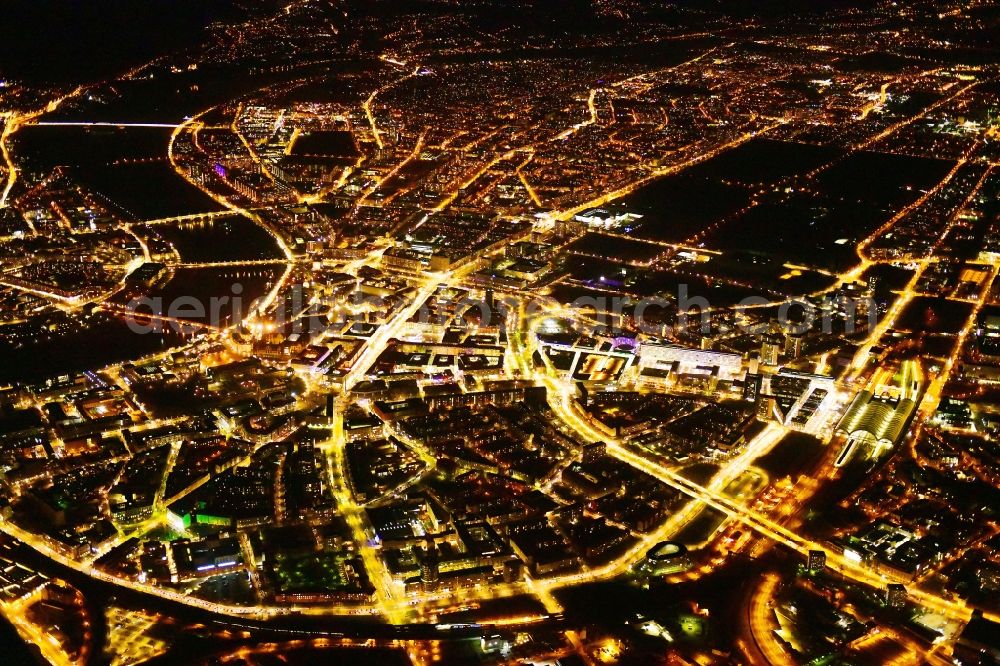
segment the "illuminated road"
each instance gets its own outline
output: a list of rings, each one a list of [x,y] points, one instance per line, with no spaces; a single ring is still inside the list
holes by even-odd
[[[759,650],[768,665],[779,666],[794,662],[792,657],[777,638],[774,633],[778,628],[772,604],[780,582],[779,577],[772,573],[766,573],[754,587],[747,604],[746,610],[749,629],[754,646]]]
[[[828,567],[851,579],[883,590],[888,583],[901,583],[907,585],[911,600],[929,609],[950,618],[965,621],[971,617],[972,609],[962,602],[949,600],[937,595],[912,586],[908,579],[878,571],[852,559],[824,544],[800,537],[778,523],[719,494],[708,490],[661,466],[626,450],[619,448],[616,454],[634,466],[682,492],[697,498],[757,532],[805,556],[812,550],[821,550],[826,553]]]
[[[571,208],[554,214],[555,218],[561,220],[570,220],[576,215],[589,209],[602,206],[631,194],[653,181],[668,175],[680,172],[690,167],[706,161],[722,153],[735,148],[784,124],[786,121],[779,121],[755,131],[746,132],[729,141],[697,155],[681,163],[653,169],[650,173],[623,187]]]
[[[27,619],[25,611],[30,602],[36,600],[34,595],[30,595],[27,599],[10,602],[0,602],[0,612],[15,628],[22,639],[38,648],[42,656],[53,666],[74,666],[80,662],[71,660],[63,650],[54,636]]]
[[[182,134],[195,130],[199,126],[201,117],[216,109],[212,107],[188,119],[183,123],[177,126],[171,134],[168,146],[168,158],[176,173],[192,185],[232,212],[248,218],[255,222],[272,237],[284,256],[286,263],[286,268],[281,277],[275,283],[273,287],[257,304],[257,313],[264,313],[269,309],[285,286],[291,274],[294,262],[294,256],[281,234],[265,221],[253,210],[244,208],[233,203],[227,198],[220,195],[191,178],[187,170],[179,164],[175,151],[176,142]]]
[[[9,140],[24,126],[30,124],[43,115],[55,111],[67,100],[75,98],[84,92],[85,87],[80,86],[67,94],[49,101],[44,108],[25,113],[9,112],[4,116],[4,128],[0,136],[0,150],[7,169],[6,182],[0,195],[0,208],[6,207],[10,195],[16,183],[18,176],[18,169],[9,150]]]
[[[372,135],[378,148],[382,150],[385,146],[372,107],[378,95],[417,75],[421,68],[417,67],[414,70],[405,76],[392,81],[373,91],[362,104],[362,109],[368,121]]]
[[[359,206],[373,194],[379,190],[385,183],[389,181],[410,163],[418,157],[424,146],[426,131],[420,134],[417,140],[412,151],[399,163],[383,176],[379,177],[370,187],[366,189],[356,201],[355,206]],[[387,205],[395,195],[388,197],[382,201],[381,205]]]
[[[616,577],[632,569],[652,546],[679,533],[708,507],[722,512],[732,522],[799,553],[824,549],[830,568],[853,580],[879,588],[897,578],[878,573],[826,545],[799,536],[779,517],[749,508],[725,492],[789,432],[785,427],[771,422],[734,456],[724,461],[714,477],[700,485],[675,472],[676,465],[612,437],[579,408],[570,382],[533,365],[537,341],[523,301],[506,323],[510,343],[504,360],[509,373],[545,386],[554,415],[583,442],[606,441],[609,454],[687,497],[688,501],[623,555],[603,566],[539,580],[527,579],[489,589],[407,595],[393,579],[371,538],[365,510],[353,497],[348,479],[343,418],[353,388],[367,377],[378,359],[406,329],[410,320],[438,289],[458,286],[483,263],[475,262],[452,271],[423,274],[411,282],[410,300],[375,330],[342,380],[329,438],[325,443],[332,492],[377,592],[375,604],[326,606],[314,608],[256,606],[249,608],[209,602],[184,594],[112,576],[69,554],[61,545],[45,537],[29,534],[12,523],[0,523],[0,530],[25,541],[56,562],[97,580],[220,614],[270,619],[294,613],[379,616],[398,624],[443,605],[527,593],[535,595],[550,614],[563,610],[552,592],[561,587]],[[616,119],[609,88],[579,88],[573,98],[571,127],[564,124],[529,146],[490,140],[486,132],[479,160],[463,163],[425,205],[434,213],[445,211],[480,179],[506,161],[536,207],[544,204],[525,171],[552,142],[590,135]],[[227,209],[221,212],[169,217],[140,223],[153,225],[204,221],[236,215],[246,216],[266,230],[280,247],[285,259],[236,262],[177,263],[172,265],[193,268],[283,265],[285,271],[252,316],[262,323],[295,269],[308,261],[293,255],[278,207],[247,208],[238,204],[246,199],[222,195],[192,178],[177,144],[188,139],[197,147],[197,134],[209,109],[179,124],[91,122],[35,122],[44,126],[170,128],[168,155],[172,167],[181,176]],[[578,212],[626,196],[652,181],[696,165],[781,127],[786,121],[754,115],[749,123],[733,122],[715,147],[694,142],[679,149],[675,164],[663,166],[662,160],[642,164],[639,178],[585,203],[575,203],[551,214],[552,219],[569,220]],[[768,603],[777,588],[777,578],[767,575],[754,592],[749,612],[756,644],[769,663],[783,663],[788,656],[773,638]],[[882,322],[863,343],[846,381],[851,384],[865,372],[870,352],[917,294],[916,285],[934,260],[926,258]],[[968,154],[932,189],[894,216],[857,246],[860,265],[836,277],[839,286],[856,279],[875,262],[866,252],[873,241],[891,230],[943,188],[969,159]],[[429,130],[409,127],[404,147],[414,146],[394,167],[366,183],[353,204],[360,206],[422,153]],[[389,130],[380,129],[375,106],[379,94],[420,73],[419,66],[404,76],[380,85],[360,105],[359,126],[366,123],[377,148],[384,149]],[[7,116],[0,145],[8,171],[0,206],[5,205],[18,176],[7,146],[12,135],[43,113]],[[971,609],[906,582],[914,601],[950,618],[967,619]],[[380,268],[397,278],[405,274],[385,268],[380,255],[392,242],[388,240],[366,256],[337,268],[355,276],[362,267]],[[975,83],[852,148],[861,151],[972,88]],[[274,179],[252,143],[238,131],[239,110],[231,126],[250,159]],[[923,410],[932,410],[955,362],[954,356],[929,391]],[[659,85],[654,72],[616,82],[612,87]],[[427,448],[396,433],[431,469],[436,459]],[[664,250],[713,254],[692,244],[657,242]],[[205,324],[165,316],[138,314],[142,318],[199,328]],[[345,184],[352,171],[349,166],[334,186],[299,200],[315,201]],[[862,111],[862,119],[887,102],[888,83],[882,87],[879,99]],[[571,643],[585,661],[589,659],[579,636],[567,631]],[[397,496],[423,477],[416,475],[386,495]],[[331,389],[317,381],[307,384],[312,395]],[[506,619],[509,625],[539,621],[540,616]],[[208,341],[225,340],[224,329],[209,331]],[[105,303],[102,309],[128,315],[125,308]],[[246,536],[240,533],[244,555],[251,555]],[[710,123],[713,117],[703,103],[699,110]],[[970,331],[968,321],[958,340],[963,343]],[[801,507],[799,491],[787,504]],[[586,119],[579,107],[586,89]],[[62,297],[64,305],[77,306],[77,299]],[[407,68],[404,62],[383,58],[389,64]],[[254,588],[260,592],[260,581],[254,572]],[[607,232],[608,237],[631,238],[622,234]],[[997,276],[997,265],[991,265],[991,279]],[[671,121],[664,109],[663,125]],[[43,294],[59,302],[58,294]],[[162,503],[163,487],[156,496]]]
[[[990,272],[989,278],[984,281],[984,291],[974,303],[973,307],[958,334],[952,353],[946,360],[941,370],[932,377],[918,410],[918,424],[922,424],[933,413],[940,401],[944,387],[950,378],[956,362],[961,356],[969,336],[975,329],[979,314],[988,300],[986,294],[997,279],[1000,279],[1000,260],[994,259],[988,266]]]
[[[236,216],[240,214],[237,210],[224,210],[193,214],[180,215],[141,221],[134,224],[134,226],[141,226],[167,224],[184,223],[189,222],[194,223],[211,221],[217,219]],[[265,209],[250,209],[252,211],[263,210]]]
[[[371,540],[363,508],[355,502],[347,480],[348,476],[343,425],[343,404],[340,400],[334,418],[337,424],[333,432],[332,438],[321,445],[327,452],[331,484],[338,511],[351,529],[354,541],[376,593],[377,601],[375,608],[379,609],[390,622],[400,622],[403,618],[403,605],[397,595],[390,575],[376,549],[369,544]]]
[[[581,414],[566,385],[558,383],[548,375],[539,373],[538,377],[550,390],[550,405],[560,419],[575,431],[583,441],[605,441],[610,454],[683,493],[723,513],[758,533],[805,556],[812,550],[821,550],[826,553],[828,567],[851,579],[883,590],[888,583],[906,583],[912,601],[952,619],[966,621],[971,617],[972,609],[962,602],[950,600],[912,585],[910,581],[872,569],[823,544],[799,536],[777,522],[726,497],[720,490],[744,471],[751,461],[774,444],[780,436],[772,425],[738,456],[724,466],[707,486],[702,486],[669,469],[665,460],[656,460],[640,455],[596,428]]]

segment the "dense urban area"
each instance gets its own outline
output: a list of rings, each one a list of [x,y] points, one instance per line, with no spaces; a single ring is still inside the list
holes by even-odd
[[[990,0],[846,3],[629,0],[333,0],[101,3],[69,11],[48,0],[6,24],[0,60],[0,656],[2,664],[595,664],[932,664],[1000,663],[1000,35],[1000,4]]]

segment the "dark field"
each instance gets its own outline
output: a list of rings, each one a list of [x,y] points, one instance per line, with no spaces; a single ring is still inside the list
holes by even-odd
[[[820,440],[813,436],[797,432],[790,432],[781,439],[770,452],[754,461],[754,465],[766,472],[772,480],[788,476],[794,480],[798,475],[805,473],[818,462],[824,451],[824,445]]]
[[[685,174],[726,182],[733,182],[749,186],[770,184],[792,176],[801,175],[830,162],[844,153],[838,148],[772,140],[764,138],[756,138],[739,147],[724,153],[708,161],[687,170]]]
[[[701,232],[713,222],[736,213],[749,202],[749,193],[740,187],[700,177],[690,176],[686,173],[663,177],[643,187],[607,208],[614,211],[627,211],[644,216],[630,233],[637,238],[669,242],[682,242]]]
[[[625,263],[648,263],[664,252],[664,248],[648,243],[636,241],[594,233],[589,233],[567,246],[567,251],[596,256],[605,257],[610,260]]]
[[[836,271],[843,270],[856,263],[855,245],[892,217],[894,213],[917,200],[924,190],[931,188],[945,176],[952,166],[949,161],[876,153],[857,153],[819,175],[806,192],[798,192],[784,200],[762,203],[731,223],[723,226],[706,237],[707,246],[715,249],[753,251],[795,262]]]
[[[751,190],[808,172],[840,156],[843,152],[834,148],[757,138],[740,147],[722,154],[706,162],[690,168],[679,174],[663,177],[608,206],[611,210],[633,212],[644,216],[629,233],[637,238],[669,242],[694,241],[713,224],[737,214],[749,204]]]
[[[909,283],[915,271],[886,264],[877,264],[872,266],[862,274],[861,279],[866,282],[873,279],[879,290],[896,291],[903,289]]]
[[[589,257],[571,256],[566,259],[569,276],[583,284],[599,291],[608,290],[626,293],[641,298],[665,298],[672,301],[682,295],[689,297],[705,297],[715,308],[738,303],[744,299],[754,296],[768,296],[758,287],[732,285],[717,281],[710,282],[708,278],[693,271],[704,271],[701,266],[692,268],[692,272],[653,270],[627,268],[624,276],[620,264]],[[558,297],[570,296],[575,291],[589,291],[582,287],[571,287],[567,285],[556,285],[554,293]]]
[[[293,154],[297,155],[356,159],[359,155],[352,133],[347,130],[341,131],[317,131],[302,135],[294,142]]]
[[[689,523],[674,536],[673,540],[689,547],[696,546],[710,538],[726,519],[726,514],[714,508],[706,507]]]
[[[972,311],[972,307],[969,303],[951,301],[941,298],[925,297],[921,296],[913,299],[902,312],[895,323],[895,329],[904,331],[955,334],[961,330]]]

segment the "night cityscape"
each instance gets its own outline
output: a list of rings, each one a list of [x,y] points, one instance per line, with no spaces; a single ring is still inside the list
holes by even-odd
[[[0,11],[0,665],[409,665],[1000,665],[1000,1],[963,0],[7,0]]]

